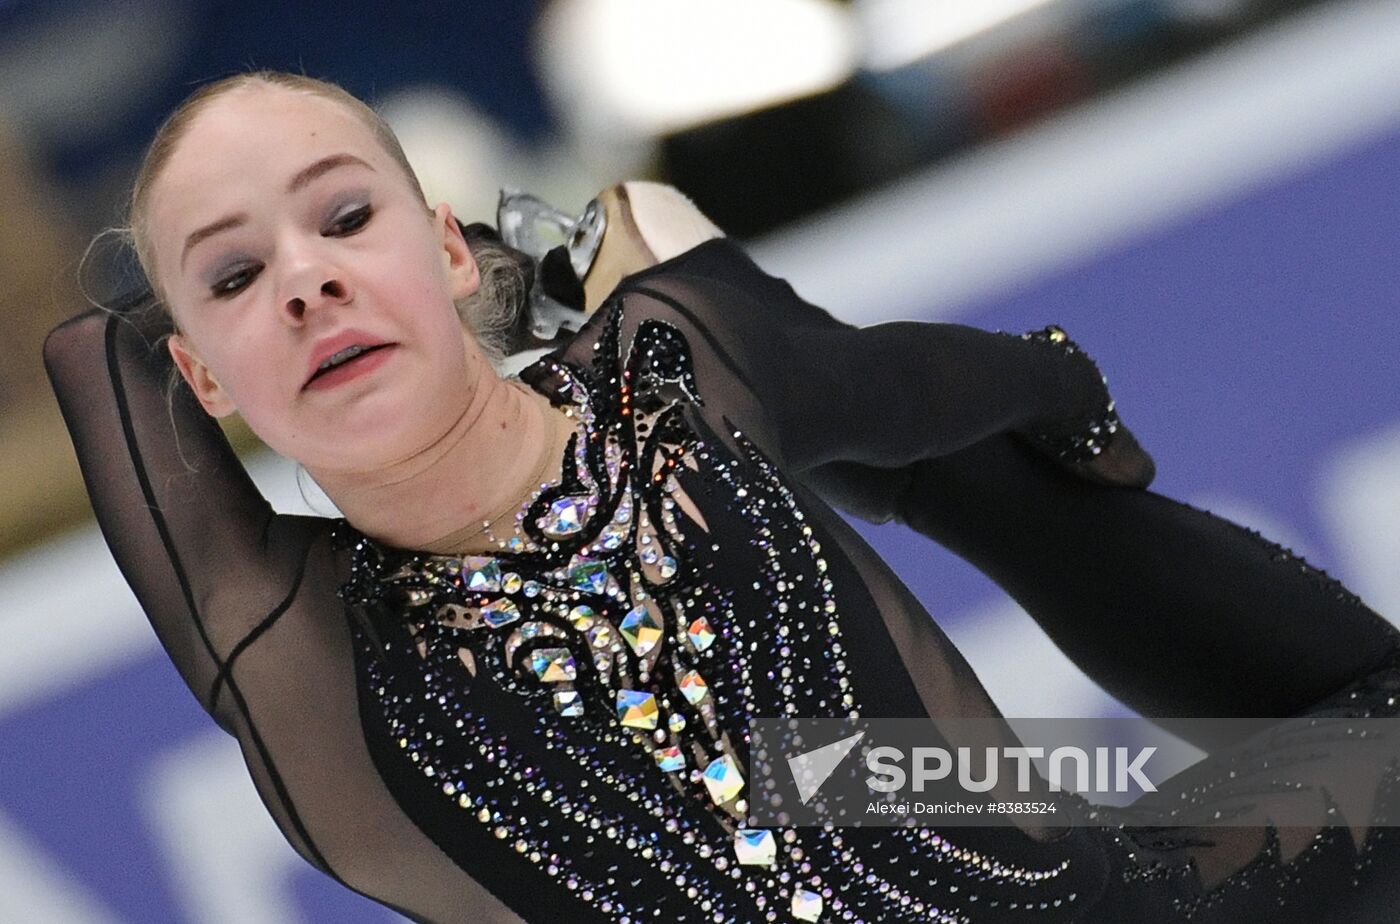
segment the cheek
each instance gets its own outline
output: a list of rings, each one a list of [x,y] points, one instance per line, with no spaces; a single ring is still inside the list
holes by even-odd
[[[419,269],[401,280],[402,289],[411,295],[415,303],[425,309],[431,307],[440,310],[444,308],[448,309],[448,313],[455,315],[451,293],[439,268],[431,265]]]
[[[244,420],[267,442],[272,443],[262,431],[285,428],[287,424],[288,387],[291,383],[288,372],[295,360],[266,347],[266,341],[253,338],[245,341],[226,334],[219,342],[221,348],[206,357],[212,374]]]
[[[416,260],[403,260],[392,266],[384,266],[379,274],[364,276],[365,284],[374,288],[375,301],[388,306],[390,311],[400,316],[408,327],[437,346],[442,346],[442,338],[456,337],[462,325],[441,267],[420,258]]]
[[[428,233],[428,223],[423,223],[421,227],[416,224],[409,229],[398,225],[384,228],[384,233],[392,236],[391,240],[376,242],[382,246],[373,247],[373,256],[366,254],[373,262],[373,276],[400,298],[416,305],[425,305],[441,301],[449,304],[451,299],[443,253]],[[367,271],[370,264],[361,264]]]

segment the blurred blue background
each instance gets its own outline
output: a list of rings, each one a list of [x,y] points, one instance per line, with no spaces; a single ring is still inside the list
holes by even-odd
[[[0,316],[0,459],[0,920],[52,924],[386,922],[395,917],[312,872],[283,842],[246,778],[237,748],[202,714],[164,657],[98,535],[37,356],[44,330],[132,279],[104,238],[78,272],[87,241],[122,219],[122,199],[144,144],[164,113],[200,81],[259,65],[332,78],[383,108],[430,191],[472,218],[490,219],[499,186],[523,186],[575,211],[605,184],[637,176],[672,181],[806,297],[855,322],[927,317],[1015,331],[1060,323],[1101,362],[1125,419],[1159,461],[1155,489],[1255,527],[1338,576],[1383,614],[1400,617],[1400,172],[1400,7],[1375,0],[1274,3],[1252,0],[752,1],[654,4],[620,0],[377,3],[0,1]],[[1121,708],[1076,672],[1006,596],[953,556],[898,527],[858,524],[964,650],[1006,715],[1102,715]],[[255,477],[280,510],[305,509],[290,464],[233,432]]]

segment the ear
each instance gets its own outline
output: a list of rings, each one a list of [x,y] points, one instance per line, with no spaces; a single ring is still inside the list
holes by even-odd
[[[183,335],[174,332],[167,340],[168,349],[177,368],[205,410],[211,417],[220,418],[228,416],[236,410],[232,400],[219,384],[208,368]]]
[[[481,282],[479,268],[448,203],[440,203],[433,211],[433,223],[442,245],[453,301],[468,297],[478,289]]]

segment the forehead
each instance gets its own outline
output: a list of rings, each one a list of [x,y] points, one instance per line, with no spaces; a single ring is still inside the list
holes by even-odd
[[[310,163],[331,153],[352,153],[380,170],[389,169],[389,159],[371,129],[352,111],[336,100],[281,87],[254,86],[238,89],[212,101],[193,118],[151,189],[149,203],[150,228],[158,248],[163,237],[187,233],[200,223],[216,220],[230,211],[251,208],[250,198],[284,193],[288,178]]]

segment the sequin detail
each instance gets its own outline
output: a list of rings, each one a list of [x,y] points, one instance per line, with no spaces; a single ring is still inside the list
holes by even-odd
[[[403,754],[464,818],[531,863],[575,898],[611,920],[970,922],[978,907],[1028,902],[1027,890],[1052,888],[1064,869],[1032,869],[988,858],[998,876],[895,832],[747,828],[749,783],[747,721],[760,715],[860,717],[859,696],[846,661],[847,638],[838,593],[817,531],[773,462],[737,427],[717,432],[706,423],[687,343],[673,324],[643,319],[625,350],[621,349],[623,310],[615,304],[588,370],[547,358],[532,368],[533,383],[578,420],[559,484],[544,488],[523,513],[523,542],[485,561],[392,551],[358,536],[343,599],[375,615],[383,650],[355,628],[387,733]],[[674,498],[682,490],[725,535],[746,535],[746,546],[725,553]],[[600,853],[631,860],[619,873],[589,862]],[[1075,900],[1070,888],[1058,887],[1043,900],[1066,909]],[[498,719],[501,709],[522,714],[513,724]],[[503,732],[505,725],[531,728],[524,736]]]

